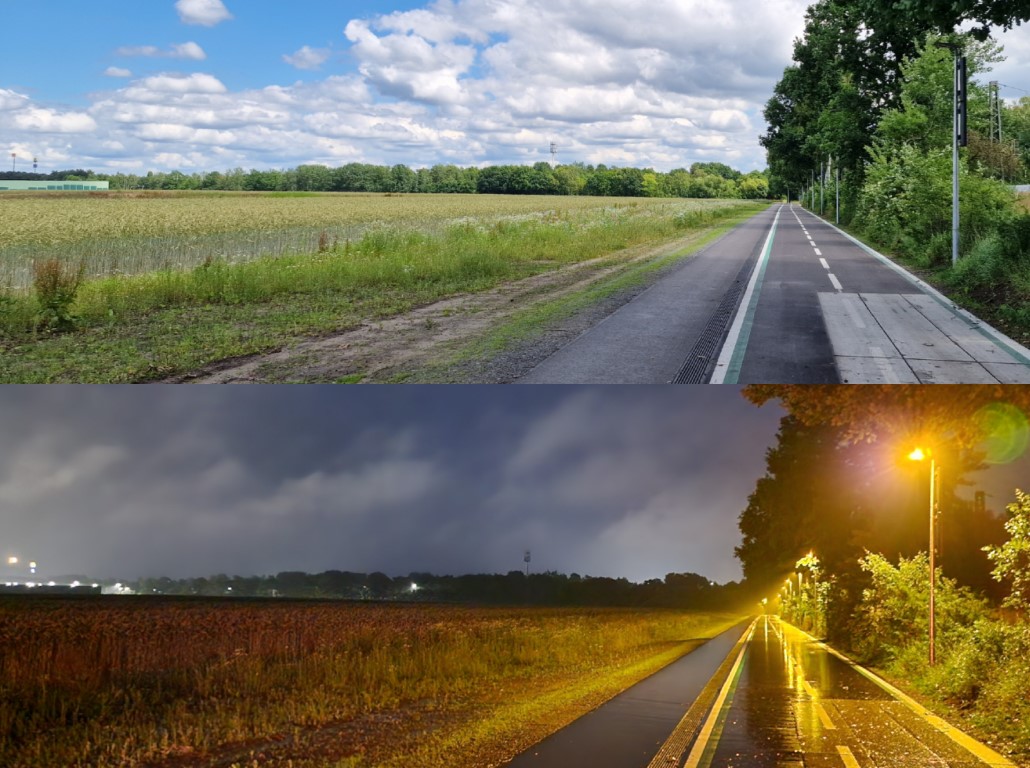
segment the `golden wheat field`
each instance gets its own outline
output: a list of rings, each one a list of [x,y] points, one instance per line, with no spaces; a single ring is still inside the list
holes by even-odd
[[[728,615],[621,609],[482,608],[434,605],[150,598],[0,598],[0,763],[11,768],[69,766],[352,765],[480,766],[484,757],[527,746],[519,739],[538,738],[539,725],[591,706],[686,651],[697,638],[711,636],[735,621]],[[521,720],[533,718],[537,731]]]

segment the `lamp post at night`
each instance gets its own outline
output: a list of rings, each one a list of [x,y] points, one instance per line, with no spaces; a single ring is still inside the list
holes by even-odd
[[[937,483],[939,479],[939,474],[934,457],[929,452],[917,447],[908,456],[909,460],[918,461],[930,460],[930,491],[929,514],[929,569],[930,573],[929,592],[929,663],[932,667],[935,663],[935,580],[936,558],[936,527],[937,505]]]

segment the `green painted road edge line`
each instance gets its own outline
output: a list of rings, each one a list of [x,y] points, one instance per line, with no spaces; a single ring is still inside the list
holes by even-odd
[[[854,243],[867,253],[891,268],[914,284],[943,307],[964,320],[968,326],[1006,352],[1019,363],[1030,366],[1030,350],[961,307],[929,284],[914,275],[884,255],[867,245],[857,238],[828,221],[801,207],[801,210],[815,217],[821,222],[826,224]]]
[[[727,679],[731,674],[741,649],[745,647],[752,626],[747,626],[706,685],[646,768],[678,768],[691,745],[695,739]]]
[[[750,651],[750,639],[745,647],[741,659],[741,663],[736,667],[728,694],[721,707],[710,738],[706,745],[698,768],[710,768],[721,739],[722,733],[739,684],[739,680]]]
[[[800,634],[810,639],[813,644],[833,655],[904,704],[927,722],[930,726],[950,739],[973,755],[984,764],[993,768],[1019,768],[1016,764],[981,742],[955,727],[877,675],[830,646],[797,627],[780,618],[780,622],[787,625]]]
[[[683,764],[684,768],[709,768],[715,746],[718,742],[728,708],[727,700],[736,689],[743,663],[759,620],[757,616],[750,626],[728,677],[693,746]]]
[[[714,384],[738,384],[744,357],[753,323],[761,288],[783,206],[778,209],[761,255],[753,273],[740,307],[732,325],[709,383]]]

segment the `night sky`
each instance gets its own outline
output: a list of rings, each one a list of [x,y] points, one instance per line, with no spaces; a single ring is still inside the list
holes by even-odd
[[[457,574],[521,569],[524,549],[532,550],[532,569],[644,580],[675,572],[696,572],[723,583],[741,577],[732,549],[740,539],[735,523],[759,477],[783,411],[775,404],[759,409],[745,400],[736,387],[292,387],[218,388],[173,387],[7,387],[0,391],[0,553],[39,561],[41,575],[83,574],[92,577],[258,575],[287,570]],[[993,508],[1004,507],[1019,476],[1028,477],[1026,458],[1002,472],[986,473]]]
[[[625,577],[638,581],[676,571],[694,571],[723,582],[740,577],[731,549],[737,542],[736,519],[759,475],[782,412],[776,405],[757,409],[732,388],[591,388],[437,387],[337,388],[48,387],[4,389],[0,394],[0,554],[39,561],[42,573],[113,577],[269,574],[284,570],[380,570],[389,574],[502,572],[523,567],[523,550],[532,550],[532,569]]]

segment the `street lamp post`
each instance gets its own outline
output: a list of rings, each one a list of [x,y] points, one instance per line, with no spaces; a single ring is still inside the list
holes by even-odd
[[[913,460],[920,461],[930,458],[929,547],[929,569],[930,573],[929,590],[929,662],[931,666],[935,665],[935,593],[936,545],[937,487],[938,473],[934,457],[918,447],[908,457]]]

